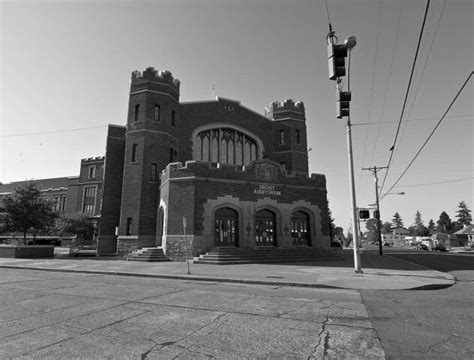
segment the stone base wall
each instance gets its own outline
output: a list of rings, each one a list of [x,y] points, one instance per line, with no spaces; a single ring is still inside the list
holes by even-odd
[[[52,258],[54,255],[54,245],[31,245],[29,246],[0,246],[0,257],[7,258]]]
[[[117,240],[117,255],[122,256],[132,253],[135,250],[145,247],[155,247],[155,236],[147,236],[133,235],[131,236],[119,236]]]
[[[199,254],[198,250],[193,247],[197,245],[199,249],[200,237],[195,237],[192,235],[187,235],[185,241],[184,235],[167,235],[166,238],[166,247],[164,250],[166,256],[172,260],[177,261],[186,261],[186,255],[187,253],[187,258],[191,260],[194,256],[198,256]]]
[[[108,236],[109,235],[101,235],[98,240],[98,246],[97,248],[98,254],[102,255],[111,254],[115,254],[117,251],[117,240],[116,236],[112,235]]]

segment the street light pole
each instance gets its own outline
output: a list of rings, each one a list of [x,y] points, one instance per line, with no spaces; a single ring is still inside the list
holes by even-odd
[[[350,112],[347,117],[346,127],[347,131],[348,159],[350,178],[350,189],[352,213],[353,243],[354,265],[354,271],[357,273],[362,273],[359,249],[359,236],[358,221],[356,200],[355,185],[353,159],[352,142],[351,129]],[[345,41],[348,53],[348,67],[347,65],[348,73],[347,77],[348,79],[348,88],[347,90],[350,94],[350,63],[351,51],[356,44],[356,36],[349,36]]]

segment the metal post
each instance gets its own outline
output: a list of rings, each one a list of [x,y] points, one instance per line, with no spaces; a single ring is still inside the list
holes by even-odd
[[[357,273],[362,273],[361,266],[360,256],[359,251],[359,232],[357,224],[358,223],[357,210],[355,190],[355,185],[353,163],[352,142],[351,133],[351,129],[350,116],[348,116],[346,125],[347,131],[348,154],[348,158],[350,177],[350,191],[351,197],[352,215],[353,219],[352,223],[353,233],[353,241],[354,263],[354,271]]]
[[[186,236],[186,218],[184,217],[182,218],[183,224],[184,237],[185,245],[185,257],[187,265],[187,274],[191,274],[190,271],[190,267],[188,258],[188,254],[189,248]]]

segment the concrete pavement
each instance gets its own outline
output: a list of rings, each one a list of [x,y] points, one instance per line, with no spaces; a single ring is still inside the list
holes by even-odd
[[[22,259],[0,258],[0,267],[6,268],[33,269],[47,271],[57,271],[102,274],[111,274],[131,276],[226,282],[322,288],[333,288],[367,290],[388,290],[433,289],[449,287],[455,283],[455,279],[449,274],[430,269],[387,255],[380,256],[375,252],[369,251],[361,253],[362,273],[357,275],[354,271],[352,250],[344,250],[343,260],[280,264],[213,265],[196,264],[190,263],[190,275],[186,262],[164,262],[154,263],[129,261],[116,257],[85,257],[81,258],[57,257],[50,259]]]

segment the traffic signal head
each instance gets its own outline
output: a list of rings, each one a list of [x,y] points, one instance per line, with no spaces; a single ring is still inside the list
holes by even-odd
[[[379,210],[374,210],[373,213],[373,217],[378,220],[380,219],[380,214]]]
[[[351,92],[339,91],[338,90],[337,109],[337,118],[341,119],[341,118],[349,116],[350,110]]]
[[[345,76],[346,72],[345,71],[345,57],[347,57],[347,46],[344,44],[336,44],[328,43],[328,55],[329,77],[330,80],[335,80],[339,77]]]
[[[368,219],[370,218],[370,214],[369,210],[359,210],[359,218],[362,219]]]

